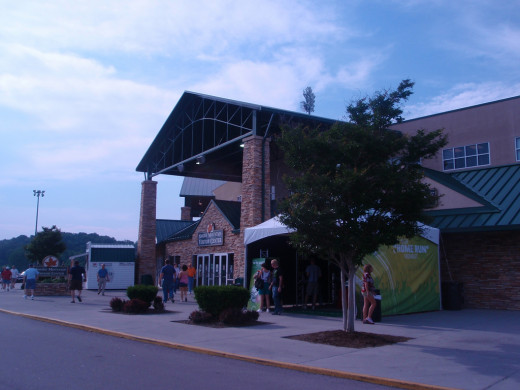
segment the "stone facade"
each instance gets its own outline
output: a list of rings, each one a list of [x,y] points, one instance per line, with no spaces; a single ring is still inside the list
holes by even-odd
[[[520,231],[498,231],[494,232],[448,233],[441,233],[441,280],[446,281],[454,280],[463,284],[464,307],[471,308],[507,310],[520,310]]]
[[[140,283],[141,276],[147,274],[152,275],[152,279],[156,277],[156,209],[157,187],[157,182],[150,180],[142,181],[142,187],[140,213],[139,234],[137,248],[136,271],[136,283]],[[154,279],[154,286],[156,281]]]
[[[164,257],[173,256],[180,256],[180,264],[187,264],[192,262],[193,256],[205,254],[224,253],[232,253],[234,256],[234,278],[244,275],[244,247],[242,235],[236,232],[233,232],[233,228],[213,202],[211,202],[206,212],[202,218],[195,232],[189,240],[175,241],[166,243],[164,247]],[[198,234],[202,232],[206,232],[209,224],[214,224],[214,230],[224,230],[224,245],[210,246],[198,246]]]

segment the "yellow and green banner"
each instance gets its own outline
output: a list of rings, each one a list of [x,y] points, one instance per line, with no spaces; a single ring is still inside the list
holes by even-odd
[[[402,239],[398,244],[388,247],[382,247],[376,252],[364,258],[363,265],[370,263],[374,269],[372,276],[375,282],[375,288],[380,290],[382,315],[390,315],[429,311],[440,310],[439,263],[438,244],[418,236],[411,239]],[[357,271],[356,277],[361,281],[363,273],[362,266]]]

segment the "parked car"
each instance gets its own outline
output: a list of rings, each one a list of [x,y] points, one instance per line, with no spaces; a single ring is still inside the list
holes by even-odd
[[[16,280],[16,283],[23,283],[24,275],[25,275],[25,271],[23,271],[23,272],[19,274]]]

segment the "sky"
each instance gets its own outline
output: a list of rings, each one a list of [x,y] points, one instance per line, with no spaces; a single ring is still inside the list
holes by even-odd
[[[137,241],[142,175],[134,170],[185,90],[299,112],[303,89],[310,85],[316,96],[315,115],[345,120],[345,107],[352,101],[396,86],[407,77],[415,82],[414,93],[404,106],[404,118],[409,119],[520,95],[520,0],[426,0],[266,0],[260,1],[198,0],[74,0],[0,0],[0,240],[35,234],[38,199],[32,190],[45,190],[44,197],[39,198],[38,229],[55,225],[64,232],[98,233],[119,239]],[[183,178],[158,175],[157,219],[179,219],[183,201],[179,194]]]

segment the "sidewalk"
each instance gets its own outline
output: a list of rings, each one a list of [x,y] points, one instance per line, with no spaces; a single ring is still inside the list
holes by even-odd
[[[125,338],[144,339],[171,347],[223,355],[239,359],[330,375],[336,375],[403,388],[425,389],[439,387],[462,389],[485,389],[500,390],[520,388],[520,312],[477,310],[447,311],[388,317],[376,325],[365,325],[356,320],[356,331],[361,331],[411,337],[410,341],[383,347],[358,349],[343,348],[304,342],[283,338],[287,336],[342,328],[342,319],[291,314],[278,316],[262,313],[259,320],[267,324],[239,328],[213,328],[182,324],[176,321],[186,320],[191,312],[198,308],[191,294],[187,303],[166,303],[167,313],[155,315],[128,315],[111,313],[109,300],[115,296],[126,298],[124,291],[108,291],[104,297],[93,291],[83,291],[83,303],[70,304],[70,297],[35,297],[35,301],[23,299],[23,290],[17,289],[0,293],[0,313],[19,314],[44,318],[56,322],[65,322],[68,326],[89,327],[104,333],[123,333]]]

